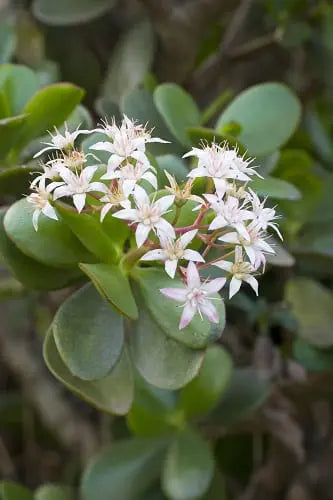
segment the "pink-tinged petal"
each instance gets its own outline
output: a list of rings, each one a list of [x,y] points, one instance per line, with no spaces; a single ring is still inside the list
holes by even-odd
[[[113,217],[118,218],[123,220],[136,221],[137,219],[137,211],[134,209],[123,209],[113,214]]]
[[[180,321],[179,326],[180,330],[186,327],[192,320],[197,310],[197,309],[190,304],[191,303],[186,303],[183,310]]]
[[[185,288],[164,288],[159,291],[165,296],[169,298],[178,302],[184,303],[185,302],[187,298],[188,290]]]
[[[143,245],[147,238],[151,229],[150,226],[145,225],[140,223],[141,224],[138,224],[135,235],[136,237],[136,242],[138,247],[140,247]]]
[[[226,243],[236,244],[240,244],[239,236],[237,232],[230,232],[218,238],[219,241],[222,241]]]
[[[51,205],[50,203],[46,203],[42,210],[42,213],[49,218],[56,220],[58,220],[58,217],[55,210]]]
[[[112,153],[114,152],[113,144],[111,142],[105,141],[100,141],[102,142],[98,142],[91,146],[90,147],[89,149],[100,151],[104,151]]]
[[[68,187],[69,186],[64,185],[55,189],[52,196],[53,196],[53,199],[56,200],[62,197],[72,196],[70,195],[72,194],[71,192]]]
[[[74,174],[66,167],[62,166],[63,167],[59,167],[59,174],[65,182],[69,184],[70,183],[72,182],[73,178],[75,178]]]
[[[87,192],[94,192],[92,191],[98,192],[102,192],[107,193],[108,191],[107,186],[104,184],[100,182],[92,182],[87,189]]]
[[[222,289],[226,282],[226,278],[217,278],[213,280],[202,285],[201,284],[201,288],[209,294],[213,294],[218,292]]]
[[[134,180],[124,180],[122,184],[122,187],[124,195],[127,197],[132,193],[136,184],[136,181]]]
[[[150,206],[150,202],[149,197],[145,190],[140,186],[136,185],[135,187],[134,194],[134,199],[137,206],[148,205]]]
[[[228,224],[224,217],[220,215],[218,215],[212,222],[209,227],[209,230],[213,230],[227,226]]]
[[[197,262],[205,262],[204,258],[203,258],[199,252],[189,249],[187,249],[184,251],[183,258],[186,260]]]
[[[252,246],[244,245],[244,249],[252,265],[253,265],[256,260],[256,253]]]
[[[254,219],[255,217],[254,213],[249,210],[241,210],[241,214],[242,220],[247,220]]]
[[[38,210],[38,209],[33,212],[32,219],[33,226],[36,232],[37,230],[38,232],[38,220],[41,213],[41,210]]]
[[[132,152],[130,156],[140,162],[144,164],[145,165],[149,164],[149,162],[144,152],[142,151],[137,151],[139,150]]]
[[[217,262],[216,262],[211,265],[213,265],[228,272],[231,272],[233,264],[232,262],[224,260],[222,260]]]
[[[190,261],[188,265],[186,273],[187,281],[188,288],[192,289],[195,288],[200,288],[201,284],[199,273],[195,264],[191,261]]]
[[[246,228],[244,224],[240,222],[238,223],[232,224],[232,225],[238,232],[242,237],[248,241],[250,241],[250,237]]]
[[[169,239],[172,240],[175,238],[175,233],[174,229],[170,223],[161,217],[158,222],[158,223],[154,224],[157,231],[159,239],[160,239],[164,237]]]
[[[220,178],[213,178],[216,191],[219,197],[223,197],[225,193],[227,187],[227,183],[224,179]]]
[[[203,167],[198,167],[193,169],[192,169],[187,176],[188,177],[192,178],[203,177],[207,176],[207,170]]]
[[[131,209],[131,202],[127,199],[119,203],[119,205],[125,209]]]
[[[207,317],[210,322],[214,323],[218,323],[219,321],[219,315],[217,310],[213,304],[207,300],[205,300],[204,303],[200,304],[200,310],[203,315]]]
[[[144,261],[150,261],[161,260],[165,260],[166,256],[166,255],[163,249],[155,249],[157,250],[153,250],[149,251],[141,257],[141,260]]]
[[[168,275],[173,279],[175,277],[176,269],[177,271],[178,260],[175,259],[171,260],[169,259],[165,261],[165,270]]]
[[[102,223],[105,217],[112,207],[112,204],[110,203],[108,203],[104,205],[101,211],[101,215],[100,220]]]
[[[179,238],[181,242],[183,248],[186,248],[196,235],[198,231],[199,230],[192,230],[185,233]]]
[[[229,298],[231,299],[239,290],[241,286],[242,281],[238,279],[233,276],[230,282],[229,293]]]
[[[82,211],[85,205],[86,198],[86,194],[84,193],[82,194],[74,194],[73,197],[73,201],[74,205],[79,213]]]
[[[88,182],[90,182],[98,167],[96,166],[89,166],[85,168],[84,168],[81,173],[81,176],[85,177]]]
[[[174,195],[167,195],[157,200],[154,204],[156,206],[157,206],[161,214],[165,213],[169,207],[173,204],[175,197]]]
[[[151,172],[147,172],[142,175],[142,179],[146,180],[148,182],[157,190],[158,185],[157,184],[157,179],[155,175]]]
[[[249,284],[256,294],[258,297],[258,281],[252,276],[250,276],[247,278],[243,280],[245,281]]]

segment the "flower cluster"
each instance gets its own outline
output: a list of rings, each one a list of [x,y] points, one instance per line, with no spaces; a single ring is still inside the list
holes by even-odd
[[[258,294],[258,283],[255,276],[265,267],[266,255],[274,253],[267,232],[269,228],[281,236],[275,222],[277,218],[274,208],[265,207],[265,200],[261,200],[248,184],[252,177],[258,174],[252,160],[240,155],[237,149],[230,149],[227,144],[213,144],[191,149],[183,158],[190,158],[193,168],[189,169],[188,178],[181,186],[170,173],[164,172],[170,184],[163,190],[158,190],[157,173],[145,146],[152,142],[167,142],[152,136],[149,130],[125,117],[119,126],[113,121],[91,131],[85,130],[65,131],[64,136],[56,130],[48,144],[36,156],[49,151],[53,151],[53,157],[42,164],[42,170],[31,184],[32,193],[26,198],[34,206],[33,219],[34,228],[38,231],[38,219],[41,213],[53,219],[57,219],[56,200],[63,197],[74,205],[71,209],[81,213],[99,210],[102,222],[107,214],[123,221],[135,232],[136,245],[141,249],[138,258],[143,262],[162,262],[168,276],[174,280],[177,271],[185,284],[183,288],[163,288],[160,292],[167,297],[181,303],[183,307],[179,328],[184,328],[197,313],[215,324],[220,320],[212,296],[221,290],[229,278],[229,297],[235,296],[244,281]],[[91,146],[91,151],[103,151],[109,155],[107,165],[102,165],[92,152],[87,154],[75,147],[77,136],[99,131],[106,139]],[[200,278],[200,270],[215,266],[223,271],[224,276],[211,280]],[[184,209],[191,215],[191,223],[186,226],[180,226]],[[200,184],[205,186],[204,190],[197,189],[195,194],[191,191]],[[91,157],[96,165],[87,165]],[[197,182],[197,178],[203,179],[205,184]],[[188,261],[187,268],[182,267]]]

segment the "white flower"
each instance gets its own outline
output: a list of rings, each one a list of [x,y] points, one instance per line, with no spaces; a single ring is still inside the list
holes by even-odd
[[[149,164],[149,161],[145,153],[145,147],[146,143],[157,142],[165,143],[168,142],[158,138],[152,138],[149,132],[142,125],[138,125],[125,115],[124,118],[120,127],[119,127],[113,122],[111,126],[107,124],[101,129],[97,129],[98,132],[105,133],[111,141],[105,141],[99,142],[91,146],[89,149],[105,151],[111,153],[108,163],[108,173],[110,173],[120,166],[123,161],[132,158],[141,162],[144,164]]]
[[[161,248],[149,251],[140,260],[148,261],[161,260],[165,262],[165,269],[168,275],[172,278],[174,278],[176,271],[179,259],[184,259],[189,261],[204,262],[203,258],[199,252],[186,248],[193,239],[197,233],[197,230],[191,230],[181,236],[176,240],[173,240],[165,237],[162,232],[160,236]]]
[[[91,132],[87,130],[81,130],[77,129],[73,132],[69,132],[66,123],[65,128],[65,132],[63,136],[55,126],[54,128],[56,133],[54,135],[50,133],[51,137],[51,142],[47,143],[42,143],[48,146],[34,155],[34,158],[41,155],[47,151],[55,149],[57,150],[66,151],[70,150],[74,148],[74,143],[77,137],[81,134],[88,134]]]
[[[59,177],[59,164],[54,163],[50,164],[52,165],[44,164],[41,165],[43,169],[43,173],[38,173],[37,177],[34,178],[30,185],[31,190],[32,189],[38,184],[43,184],[45,185],[46,180],[52,180],[58,177]],[[61,184],[60,182],[59,185]]]
[[[232,162],[236,153],[232,150],[228,150],[223,146],[214,143],[210,146],[207,146],[202,149],[194,148],[183,156],[184,158],[194,156],[198,158],[198,166],[189,172],[188,177],[209,177],[213,179],[217,192],[224,192],[226,187],[226,179],[235,179],[239,173],[234,170]]]
[[[249,165],[253,162],[253,159],[245,159],[245,156],[242,157],[238,155],[236,150],[234,150],[229,152],[234,154],[230,157],[231,165],[232,170],[235,172],[235,179],[242,181],[247,181],[252,180],[250,176],[255,175],[261,178],[263,177],[254,169],[257,168]]]
[[[51,184],[45,188],[45,183],[42,181],[39,187],[35,185],[33,188],[35,192],[31,193],[27,198],[28,202],[33,205],[34,209],[35,209],[32,216],[32,220],[35,231],[39,230],[38,229],[38,220],[41,213],[50,218],[58,221],[58,218],[54,208],[52,206],[49,201],[50,196],[50,192],[52,188]]]
[[[64,182],[61,186],[56,188],[53,195],[54,200],[64,197],[73,197],[73,202],[79,213],[82,211],[85,205],[87,193],[95,191],[98,192],[106,192],[107,188],[102,182],[90,182],[98,166],[88,166],[79,173],[72,172],[68,169],[64,167],[60,169],[60,175]]]
[[[246,228],[250,240],[243,238],[236,232],[231,232],[224,235],[218,238],[221,241],[232,244],[241,245],[244,249],[252,265],[257,269],[261,264],[265,265],[266,259],[264,254],[267,253],[274,254],[275,252],[271,246],[266,242],[264,238],[264,234],[262,230],[252,222]]]
[[[230,282],[229,293],[229,298],[232,298],[239,290],[243,281],[247,282],[252,288],[258,296],[258,283],[256,279],[251,274],[256,270],[252,264],[243,260],[243,252],[241,246],[236,246],[235,251],[235,261],[234,263],[224,260],[212,264],[232,274],[233,275]]]
[[[199,274],[194,262],[189,262],[186,275],[187,281],[187,285],[183,288],[164,288],[160,290],[163,295],[178,302],[183,302],[184,306],[179,325],[179,329],[183,329],[190,323],[197,312],[202,316],[203,315],[207,317],[210,322],[219,323],[219,318],[218,313],[215,307],[210,301],[214,298],[209,297],[216,293],[224,286],[226,279],[224,278],[218,278],[209,282],[201,283]]]
[[[269,226],[277,233],[281,240],[283,240],[282,236],[276,224],[271,221],[275,220],[279,218],[276,214],[275,208],[264,207],[266,199],[261,202],[259,198],[255,192],[250,188],[249,189],[250,194],[249,196],[250,202],[251,200],[253,214],[258,226],[262,229],[266,231]]]
[[[113,216],[120,219],[131,221],[133,223],[137,223],[136,234],[136,243],[139,248],[146,240],[151,230],[152,230],[158,234],[164,233],[166,237],[175,238],[175,233],[173,228],[169,222],[162,218],[162,215],[165,214],[174,201],[174,196],[170,195],[161,198],[156,201],[151,202],[145,190],[139,186],[136,186],[134,193],[134,198],[136,205],[136,209],[125,209],[115,213]]]
[[[236,229],[243,238],[250,239],[243,221],[255,218],[252,212],[243,208],[244,204],[240,206],[239,203],[239,199],[229,195],[225,201],[219,196],[209,194],[203,195],[209,203],[216,214],[216,216],[209,226],[209,230],[230,226]]]
[[[131,203],[125,194],[120,183],[117,182],[116,185],[113,185],[109,188],[104,196],[100,198],[100,202],[105,203],[101,211],[101,223],[112,207],[116,206],[120,206],[125,209],[131,209]]]
[[[114,171],[110,171],[105,174],[101,179],[119,179],[122,183],[122,188],[126,196],[128,196],[132,193],[135,186],[139,181],[144,180],[148,181],[157,191],[157,178],[150,170],[152,166],[148,164],[144,164],[141,162],[137,161],[135,166],[129,163]]]

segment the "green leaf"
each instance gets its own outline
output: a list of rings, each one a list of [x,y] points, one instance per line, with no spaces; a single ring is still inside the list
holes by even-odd
[[[186,386],[180,391],[180,403],[181,407],[185,412],[188,417],[209,412],[216,406],[217,402],[228,386],[232,372],[232,360],[228,352],[220,346],[216,345],[207,347],[206,354],[198,375]]]
[[[177,277],[172,281],[162,269],[152,268],[141,268],[136,271],[136,277],[144,298],[146,305],[155,321],[166,335],[194,349],[202,348],[218,339],[222,333],[225,325],[225,309],[222,299],[213,303],[217,308],[219,313],[220,321],[217,325],[211,323],[205,319],[202,320],[198,314],[194,317],[193,321],[185,328],[179,331],[179,323],[182,309],[178,307],[176,302],[166,298],[160,292],[160,288],[175,287],[182,287],[184,283]],[[217,293],[215,298],[221,298]]]
[[[165,439],[156,439],[134,438],[127,440],[114,442],[110,447],[95,457],[85,471],[83,476],[82,485],[82,490],[83,500],[95,500],[97,491],[99,499],[116,500],[136,500],[158,479],[164,457],[166,444]]]
[[[273,198],[280,199],[295,200],[299,200],[302,196],[301,192],[293,185],[286,181],[285,180],[272,177],[269,176],[263,179],[257,177],[252,180],[248,185],[260,196],[267,196]]]
[[[113,310],[100,296],[92,285],[88,284],[69,297],[58,310],[54,319],[52,328],[59,353],[72,374],[84,380],[92,380],[105,377],[115,365],[121,354],[124,341],[124,327],[122,317]]]
[[[124,415],[129,411],[133,399],[134,389],[134,385],[130,361],[126,349],[123,350],[119,360],[109,375],[98,380],[89,381],[80,379],[72,374],[62,360],[56,346],[52,330],[50,329],[46,336],[44,341],[43,354],[46,364],[53,375],[68,388],[90,404],[102,411],[118,415]]]
[[[7,235],[23,253],[47,265],[64,267],[76,265],[78,262],[94,260],[90,253],[86,250],[62,221],[55,221],[41,214],[39,221],[38,231],[36,232],[32,223],[33,206],[25,199],[21,199],[12,205],[7,212],[5,217],[4,224]]]
[[[0,158],[5,158],[11,148],[15,145],[18,138],[19,133],[28,115],[18,115],[13,117],[5,118],[0,120]]]
[[[210,143],[214,142],[220,144],[227,142],[228,145],[232,147],[237,147],[239,152],[242,154],[246,154],[246,149],[240,141],[235,137],[229,134],[203,127],[191,127],[187,129],[187,133],[190,139],[193,146],[199,147],[204,140]]]
[[[217,129],[231,121],[239,122],[242,128],[239,139],[247,148],[250,155],[260,156],[268,154],[273,152],[287,142],[297,127],[301,116],[301,106],[299,100],[288,87],[282,84],[269,82],[253,86],[239,94],[227,107],[222,113],[219,118],[216,125]]]
[[[21,196],[29,191],[29,187],[32,179],[32,174],[36,172],[36,167],[15,166],[0,170],[0,195],[8,195]],[[0,123],[0,131],[1,129],[1,121]]]
[[[175,418],[179,415],[175,413],[176,393],[157,388],[148,383],[141,377],[138,374],[135,381],[135,397],[130,411],[127,416],[127,423],[132,433],[141,436],[157,436],[163,434],[169,434],[175,431]]]
[[[154,92],[154,101],[157,108],[171,132],[179,141],[183,146],[190,146],[191,143],[186,131],[188,127],[194,127],[200,124],[201,118],[201,114],[199,109],[190,94],[189,94],[179,86],[173,83],[165,83],[158,86]]]
[[[318,113],[317,110],[309,106],[305,113],[304,120],[304,126],[306,131],[309,135],[314,149],[321,161],[325,163],[330,168],[332,168],[333,156],[333,143],[329,133],[322,122]]]
[[[333,318],[333,295],[331,291],[315,281],[307,278],[296,278],[288,281],[285,292],[285,300],[290,304],[292,312],[298,323],[298,335],[305,341],[315,346],[322,347],[326,347],[333,346],[333,332],[332,328]]]
[[[174,155],[170,154],[159,156],[156,159],[158,163],[160,171],[158,177],[159,186],[162,188],[170,184],[163,170],[165,170],[174,177],[178,183],[184,183],[187,179],[187,175],[189,171],[184,161],[180,158]]]
[[[11,481],[0,481],[0,496],[1,500],[33,500],[33,494],[26,488],[18,484]]]
[[[165,493],[170,500],[189,500],[201,498],[203,494],[207,491],[212,480],[214,472],[214,458],[210,447],[197,432],[190,430],[186,430],[178,435],[168,450],[162,473],[162,486]]]
[[[260,408],[267,399],[271,392],[271,387],[268,381],[258,376],[252,368],[240,368],[233,371],[231,380],[227,390],[219,405],[210,416],[211,420],[217,422],[221,425],[227,426],[232,425],[241,420],[248,418]]]
[[[301,340],[296,340],[293,345],[293,353],[296,360],[307,370],[316,372],[329,371],[333,371],[333,348],[329,348],[323,349],[324,348],[315,347]]]
[[[26,104],[21,112],[28,115],[20,132],[15,148],[20,149],[31,140],[37,137],[44,135],[47,130],[52,130],[54,126],[58,126],[62,124],[79,103],[83,97],[84,91],[75,85],[64,83],[58,83],[39,90]]]
[[[58,202],[56,205],[57,211],[65,223],[87,249],[94,254],[101,260],[110,263],[117,261],[117,251],[111,239],[105,231],[104,231],[100,221],[89,214],[81,213],[67,209],[64,204]]]
[[[10,114],[9,104],[6,96],[3,91],[0,91],[0,119],[3,120],[3,119],[8,117]]]
[[[46,484],[41,486],[35,491],[34,496],[34,500],[74,500],[74,494],[73,490],[69,487],[52,484]]]
[[[143,88],[136,88],[125,96],[122,102],[122,111],[130,118],[136,120],[140,123],[147,124],[149,129],[153,128],[153,136],[161,138],[170,142],[170,144],[156,143],[147,144],[147,148],[152,154],[159,155],[169,152],[182,152],[181,147],[175,143],[173,135],[171,134],[162,117],[155,106],[154,100],[150,92]]]
[[[11,64],[5,64],[0,67],[0,88],[5,94],[10,105],[11,115],[17,115],[21,114],[26,103],[39,89],[39,83],[38,78],[35,72],[26,66]]]
[[[34,0],[32,8],[34,14],[38,20],[46,24],[58,26],[66,26],[84,23],[91,21],[98,17],[99,17],[108,12],[112,8],[116,0],[58,0],[55,2],[52,0]]]
[[[13,26],[5,23],[1,23],[0,28],[0,64],[7,63],[12,57],[15,49],[16,41],[15,30]]]
[[[165,335],[149,314],[144,305],[139,303],[139,317],[138,321],[134,323],[132,332],[129,337],[129,341],[130,351],[133,361],[142,377],[151,384],[162,389],[175,390],[185,385],[196,376],[204,357],[204,352],[191,349]]]
[[[138,318],[138,310],[127,278],[118,266],[112,266],[107,264],[100,263],[96,264],[80,264],[80,268],[84,271],[91,280],[98,291],[116,310],[134,320]]]
[[[145,19],[130,27],[128,31],[124,33],[114,49],[112,55],[108,68],[103,91],[104,96],[115,102],[121,102],[124,96],[133,90],[142,82],[152,63],[154,50],[154,34],[151,23]]]
[[[58,269],[44,265],[28,257],[21,252],[8,237],[5,232],[3,225],[3,220],[5,215],[6,209],[4,208],[0,210],[0,253],[4,259],[7,269],[27,288],[41,290],[54,290],[63,288],[72,284],[83,276],[79,269]]]

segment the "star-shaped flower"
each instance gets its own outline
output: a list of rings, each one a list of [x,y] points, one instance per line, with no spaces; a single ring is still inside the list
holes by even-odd
[[[63,136],[56,127],[54,127],[55,131],[55,135],[50,133],[51,138],[51,142],[44,143],[47,147],[38,152],[34,157],[35,158],[41,155],[47,151],[56,149],[61,151],[68,152],[74,148],[74,143],[77,137],[81,134],[87,134],[92,133],[88,130],[81,130],[78,128],[73,132],[69,132],[68,128],[66,123],[65,128],[65,132]]]
[[[227,279],[223,278],[218,278],[209,282],[201,283],[200,277],[196,266],[193,262],[189,262],[186,274],[187,285],[183,288],[164,288],[160,290],[163,295],[178,302],[184,303],[184,307],[179,324],[179,329],[185,328],[192,320],[196,313],[199,313],[200,317],[205,316],[213,323],[219,323],[219,317],[218,312],[210,300],[216,299],[210,296],[216,294],[224,285]]]
[[[216,216],[209,226],[210,230],[221,228],[228,226],[235,228],[244,239],[250,239],[245,226],[244,221],[254,218],[253,212],[244,208],[244,204],[240,205],[239,199],[229,195],[225,200],[218,195],[206,194],[204,196],[216,214]]]
[[[39,218],[42,213],[49,218],[56,220],[58,220],[58,217],[53,207],[50,203],[51,191],[53,188],[52,184],[46,187],[45,186],[45,182],[42,180],[39,186],[36,185],[32,188],[34,192],[33,192],[27,197],[27,201],[34,206],[34,211],[32,216],[32,220],[35,231],[39,230],[38,229],[38,222]]]

